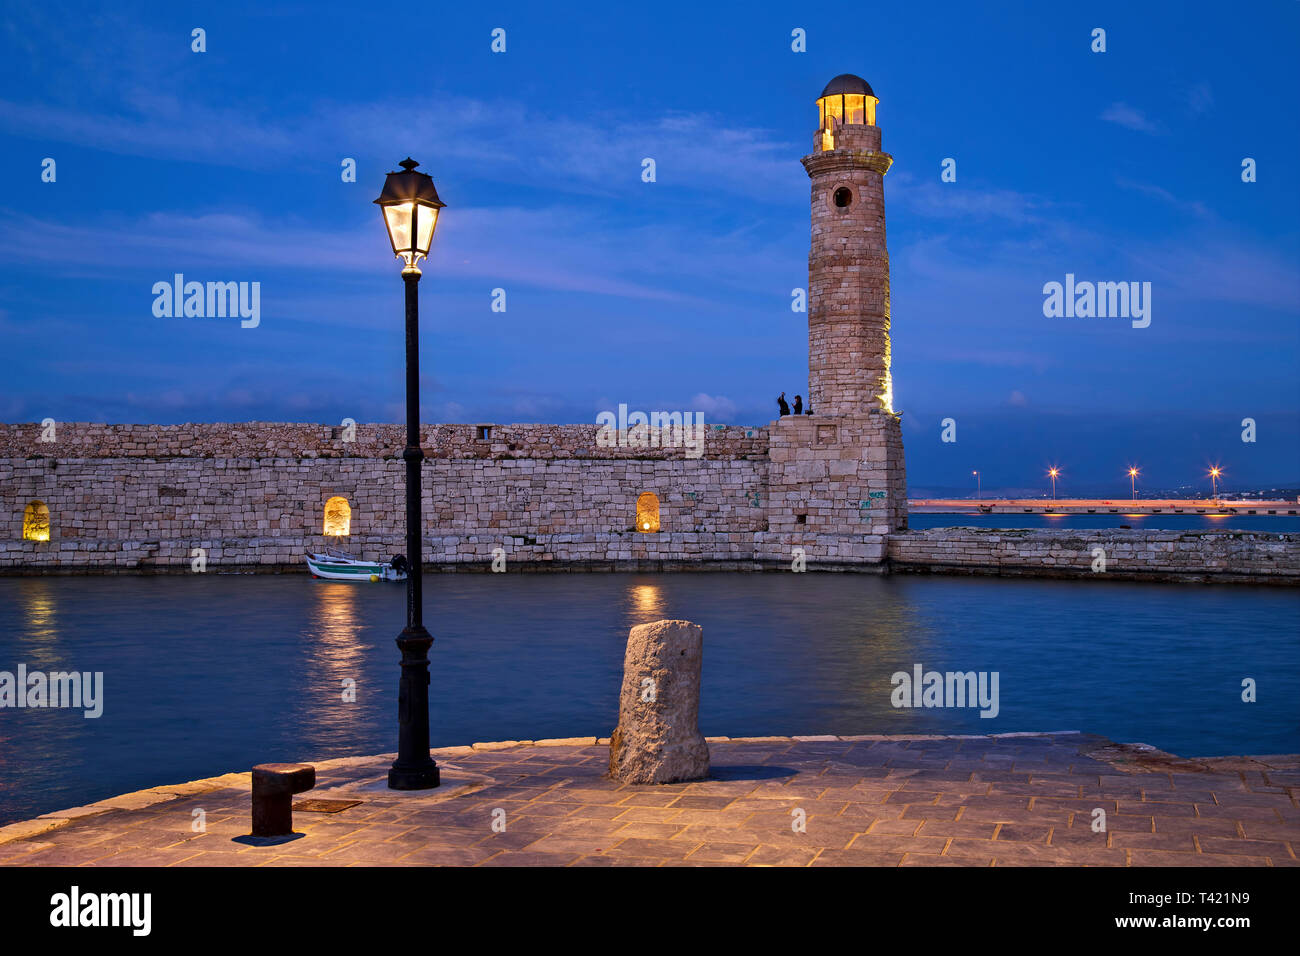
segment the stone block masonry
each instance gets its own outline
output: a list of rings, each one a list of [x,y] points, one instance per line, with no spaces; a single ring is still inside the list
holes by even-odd
[[[1149,531],[993,531],[963,528],[906,533],[906,487],[897,417],[882,410],[859,416],[789,416],[764,427],[709,427],[702,458],[686,458],[681,447],[598,447],[595,426],[509,425],[438,425],[425,428],[425,561],[440,567],[488,571],[496,548],[507,556],[507,569],[790,569],[800,548],[810,569],[1071,576],[1100,580],[1164,580],[1300,584],[1300,534]],[[203,549],[208,570],[304,571],[302,553],[336,543],[374,559],[403,550],[402,428],[394,425],[358,425],[352,442],[331,426],[265,423],[158,426],[66,423],[58,426],[56,443],[42,442],[38,425],[0,425],[0,573],[189,572],[195,549]],[[350,535],[337,541],[322,534],[325,503],[334,495],[346,498],[351,509]],[[35,500],[50,508],[50,540],[23,541],[23,511]],[[659,498],[660,532],[647,534],[633,530],[638,498],[648,491]],[[1107,572],[1091,571],[1096,546],[1106,550]]]
[[[959,527],[898,534],[890,536],[888,554],[892,571],[1078,578],[1100,581],[1123,580],[1300,585],[1300,533],[1270,533],[1223,531],[1180,531],[1091,529],[1086,531],[996,530]],[[1097,548],[1104,552],[1104,571],[1098,561]]]
[[[688,457],[680,443],[651,431],[646,446],[598,444],[596,425],[436,425],[423,430],[426,562],[487,570],[496,549],[504,549],[508,567],[789,566],[796,547],[810,560],[847,564],[882,560],[889,503],[864,491],[887,486],[885,470],[866,447],[883,426],[877,422],[820,434],[817,416],[780,424],[780,466],[771,474],[768,428],[709,426],[701,458]],[[211,570],[300,570],[302,553],[338,543],[369,558],[385,558],[401,549],[403,513],[402,428],[390,425],[358,425],[349,441],[342,427],[264,423],[160,426],[65,423],[57,426],[55,442],[44,442],[38,425],[0,425],[0,571],[188,571],[198,548]],[[323,534],[325,502],[344,497],[351,511],[349,535],[338,541]],[[23,541],[23,514],[31,502],[42,502],[50,511],[49,541]],[[647,492],[657,497],[661,530],[647,534],[634,529],[638,498]],[[833,505],[834,496],[852,492],[852,508]],[[821,442],[814,450],[794,447],[804,440]]]
[[[811,180],[811,239],[809,259],[809,354],[811,406],[815,412],[834,415],[857,415],[880,406],[890,409],[891,373],[889,260],[886,243],[883,178],[893,159],[881,151],[881,130],[873,125],[845,125],[836,130],[834,149],[817,151],[801,160]]]

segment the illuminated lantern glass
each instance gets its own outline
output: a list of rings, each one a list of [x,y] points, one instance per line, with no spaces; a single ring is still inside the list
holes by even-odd
[[[404,171],[387,174],[382,194],[374,202],[381,206],[386,227],[394,253],[404,261],[404,272],[418,272],[417,264],[419,259],[428,257],[437,223],[439,212],[445,205],[439,198],[431,176],[414,170],[418,163],[408,158],[399,164]]]
[[[829,82],[818,100],[820,133],[818,147],[822,152],[835,149],[835,129],[844,125],[875,125],[878,99],[866,81],[852,74],[842,74]]]

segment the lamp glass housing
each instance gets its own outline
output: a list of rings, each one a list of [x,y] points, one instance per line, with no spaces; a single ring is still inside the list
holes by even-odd
[[[409,255],[411,248],[412,220],[414,215],[415,203],[408,202],[383,207],[385,222],[394,253],[399,256]]]
[[[383,191],[375,201],[382,209],[386,228],[394,254],[404,262],[404,273],[418,273],[417,261],[429,256],[440,209],[444,206],[429,175],[415,170],[419,163],[408,158],[399,164],[403,171],[387,174]]]
[[[383,207],[385,222],[395,255],[403,258],[408,266],[412,265],[419,259],[428,257],[436,227],[439,209],[435,206],[418,202],[403,202]]]
[[[417,203],[415,212],[416,222],[415,236],[416,240],[415,247],[419,255],[427,258],[433,238],[438,216],[438,207]]]
[[[838,125],[875,125],[878,99],[872,95],[834,93],[819,98],[817,102],[819,111],[820,148],[823,152],[835,149],[835,131]]]

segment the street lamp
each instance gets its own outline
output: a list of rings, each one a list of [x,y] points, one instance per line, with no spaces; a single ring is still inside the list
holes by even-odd
[[[1131,488],[1132,498],[1136,500],[1135,483],[1135,479],[1139,472],[1135,467],[1129,467],[1128,472],[1131,482]]]
[[[982,483],[982,479],[978,471],[972,471],[972,475],[977,478],[977,500],[982,499],[982,492],[981,487]]]
[[[1055,500],[1056,496],[1056,487],[1055,489],[1056,479],[1059,474],[1059,469],[1055,467],[1050,468],[1048,473],[1051,479],[1052,485],[1052,499]]]
[[[1212,479],[1213,495],[1213,499],[1217,501],[1217,479],[1221,474],[1221,469],[1216,466],[1212,466],[1209,472]]]
[[[401,653],[399,696],[399,731],[398,754],[388,774],[388,788],[398,790],[434,789],[440,782],[439,769],[429,754],[429,648],[434,640],[422,623],[422,565],[423,561],[420,471],[424,455],[420,444],[419,408],[418,282],[421,276],[417,261],[428,256],[440,209],[444,207],[429,175],[414,171],[419,164],[408,158],[399,164],[403,171],[387,173],[383,190],[378,200],[394,253],[404,262],[406,358],[406,443],[402,454],[406,467],[406,522],[408,563],[407,592],[407,624],[395,641]]]

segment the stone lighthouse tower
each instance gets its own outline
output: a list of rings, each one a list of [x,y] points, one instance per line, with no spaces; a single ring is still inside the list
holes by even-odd
[[[894,412],[891,367],[889,268],[885,229],[883,178],[894,160],[881,150],[881,131],[875,124],[878,100],[869,84],[859,76],[844,74],[831,79],[817,100],[818,122],[812,152],[801,160],[811,180],[811,236],[808,298],[810,415],[782,417],[771,427],[768,524],[770,549],[802,549],[808,560],[831,566],[881,562],[888,555],[888,535],[907,528],[906,482],[899,416]]]
[[[811,245],[809,259],[809,354],[811,406],[817,412],[835,416],[862,414],[878,406],[892,412],[889,275],[882,180],[892,163],[892,156],[881,151],[881,131],[875,124],[877,99],[867,81],[845,73],[830,80],[818,100],[819,127],[814,140],[814,152],[801,160],[811,180]]]

